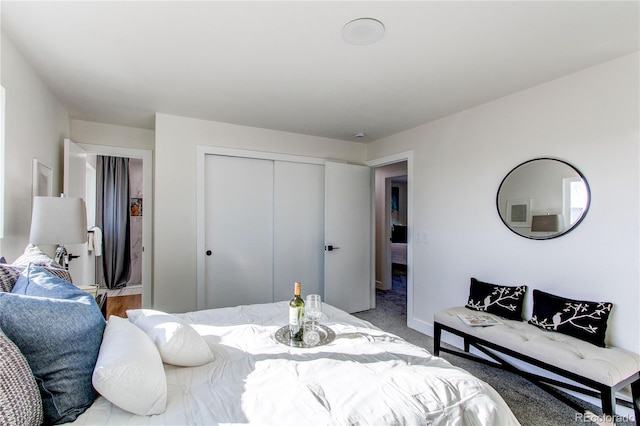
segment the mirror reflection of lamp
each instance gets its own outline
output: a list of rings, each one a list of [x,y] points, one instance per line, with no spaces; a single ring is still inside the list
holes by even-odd
[[[67,252],[63,244],[81,244],[87,242],[86,208],[83,198],[35,196],[33,200],[33,207],[29,242],[36,245],[41,244],[58,244],[55,258],[64,268],[68,270],[70,260],[78,257]]]
[[[546,215],[536,215],[532,216],[531,229],[532,232],[559,232],[563,227],[563,216],[559,214],[548,214]]]

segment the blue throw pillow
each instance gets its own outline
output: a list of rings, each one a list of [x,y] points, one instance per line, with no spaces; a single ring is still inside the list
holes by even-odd
[[[80,289],[34,265],[29,265],[15,284],[13,293],[0,293],[0,327],[22,352],[31,367],[42,396],[45,424],[58,424],[73,421],[93,403],[97,394],[91,383],[93,373],[106,323],[93,297]]]
[[[51,270],[48,270],[44,267],[33,264],[29,264],[18,278],[12,290],[12,293],[32,296],[49,297],[59,299],[73,299],[77,297],[88,297],[88,301],[95,299],[71,283],[54,274]]]

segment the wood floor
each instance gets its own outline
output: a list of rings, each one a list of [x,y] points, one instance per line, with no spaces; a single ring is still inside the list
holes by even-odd
[[[110,315],[115,315],[126,319],[126,309],[141,309],[141,294],[136,294],[134,295],[116,296],[108,297],[106,303],[106,319],[108,319]]]

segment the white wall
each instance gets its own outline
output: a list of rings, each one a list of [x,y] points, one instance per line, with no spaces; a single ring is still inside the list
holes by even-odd
[[[154,283],[154,307],[166,311],[181,312],[196,310],[196,146],[201,145],[223,147],[344,160],[361,163],[365,161],[366,145],[316,137],[167,115],[156,114],[155,168]]]
[[[414,318],[409,319],[411,326],[431,334],[433,313],[445,307],[466,304],[470,276],[498,284],[521,284],[571,298],[613,302],[615,306],[609,321],[608,341],[614,345],[640,352],[639,197],[640,190],[639,141],[639,55],[633,54],[568,76],[372,143],[368,147],[368,159],[374,159],[402,151],[414,150],[414,232],[427,232],[429,243],[415,244],[414,259]],[[496,192],[503,177],[516,165],[526,160],[542,156],[550,156],[566,160],[582,171],[591,185],[592,203],[586,218],[574,231],[557,239],[534,241],[519,237],[504,226],[497,214],[495,203]],[[524,314],[531,314],[530,299]]]
[[[82,120],[72,119],[70,122],[70,128],[71,140],[78,143],[140,149],[149,150],[153,151],[155,144],[155,132],[151,130],[84,121]]]
[[[63,141],[69,134],[69,118],[67,112],[6,35],[2,32],[1,39],[2,60],[1,65],[1,84],[6,89],[5,144],[5,211],[4,238],[0,240],[0,252],[10,263],[22,253],[28,242],[31,214],[32,176],[32,162],[34,158],[53,168],[53,195],[59,195],[62,189],[63,153]],[[52,255],[56,247],[41,247]]]

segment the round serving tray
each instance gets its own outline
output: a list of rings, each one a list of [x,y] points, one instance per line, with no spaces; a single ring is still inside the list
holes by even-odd
[[[286,325],[277,330],[274,336],[277,342],[288,346],[302,348],[306,348],[309,347],[303,343],[305,342],[297,341],[291,341],[289,334],[289,327],[290,326]],[[318,344],[313,347],[325,345],[331,343],[335,339],[336,335],[334,331],[330,328],[323,325],[319,324],[317,325],[320,338],[320,340]]]

